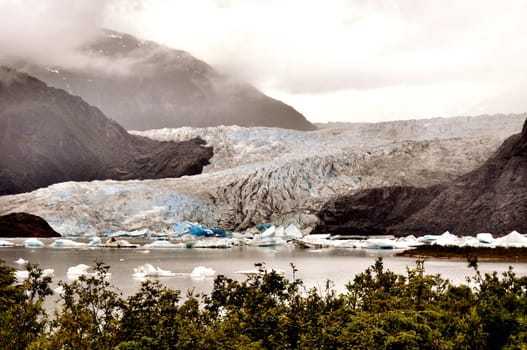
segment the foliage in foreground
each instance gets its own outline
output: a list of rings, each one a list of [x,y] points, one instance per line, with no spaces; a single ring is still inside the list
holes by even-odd
[[[49,278],[44,278],[39,267],[28,265],[29,279],[22,284],[16,284],[12,269],[1,262],[0,267],[0,348],[6,349],[289,349],[524,349],[527,342],[527,277],[517,277],[511,269],[500,276],[496,273],[481,275],[474,260],[470,262],[476,273],[462,285],[454,285],[437,275],[425,275],[423,261],[417,261],[416,266],[402,276],[386,270],[380,257],[374,264],[349,282],[345,293],[337,294],[329,286],[324,290],[306,290],[300,280],[293,277],[292,281],[273,271],[266,272],[260,264],[261,273],[248,277],[243,283],[220,275],[215,279],[212,293],[205,295],[188,295],[182,298],[180,292],[168,289],[156,281],[145,281],[137,293],[124,299],[107,280],[108,267],[98,262],[94,276],[82,276],[76,281],[59,283],[63,290],[55,314],[48,315],[43,306],[44,299],[51,294]]]

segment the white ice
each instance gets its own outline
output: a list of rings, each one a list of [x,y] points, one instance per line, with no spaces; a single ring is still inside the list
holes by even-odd
[[[133,277],[135,278],[156,277],[172,277],[176,275],[175,273],[168,270],[164,270],[159,267],[155,267],[152,265],[148,263],[145,264],[140,266],[134,269]]]
[[[44,243],[39,240],[36,238],[28,238],[30,239],[26,239],[24,243],[26,247],[31,248],[39,248],[44,246]]]
[[[216,271],[214,269],[205,267],[203,266],[198,266],[194,268],[190,275],[193,278],[197,278],[214,277],[216,273]]]

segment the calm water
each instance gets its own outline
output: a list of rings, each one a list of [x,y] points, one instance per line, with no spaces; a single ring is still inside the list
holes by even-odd
[[[139,249],[93,249],[43,248],[35,249],[20,247],[0,248],[0,259],[5,260],[9,265],[19,269],[24,269],[13,262],[20,258],[38,264],[43,268],[53,268],[55,272],[54,281],[67,280],[66,271],[70,267],[81,263],[91,265],[98,259],[111,266],[111,281],[125,296],[138,291],[141,281],[132,277],[134,268],[147,263],[181,274],[175,277],[159,278],[163,283],[171,288],[186,291],[192,289],[198,292],[207,292],[211,290],[213,278],[192,278],[188,275],[197,265],[213,268],[217,273],[242,280],[245,276],[234,273],[240,270],[254,269],[254,263],[263,262],[268,268],[283,270],[290,279],[292,275],[291,262],[299,269],[297,276],[303,279],[307,286],[323,287],[328,279],[332,281],[336,290],[344,292],[346,283],[373,263],[377,257],[383,256],[386,268],[398,273],[404,273],[407,267],[415,266],[415,259],[395,257],[395,251],[387,250],[332,249],[314,250],[285,247],[271,249],[243,246],[230,249],[152,249],[147,253]],[[467,263],[463,260],[428,259],[425,264],[426,271],[429,275],[438,273],[456,283],[464,282],[467,275],[472,275],[472,270],[467,267]],[[518,275],[527,275],[527,263],[501,262],[480,262],[480,268],[483,272],[494,271],[502,272],[512,265]]]

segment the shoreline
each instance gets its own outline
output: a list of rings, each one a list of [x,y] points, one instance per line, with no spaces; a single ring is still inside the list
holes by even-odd
[[[485,261],[500,261],[523,262],[527,262],[527,247],[468,247],[428,245],[426,246],[421,246],[406,250],[396,254],[396,256],[407,257],[424,257],[454,259],[467,259],[472,257],[476,257],[480,260]]]

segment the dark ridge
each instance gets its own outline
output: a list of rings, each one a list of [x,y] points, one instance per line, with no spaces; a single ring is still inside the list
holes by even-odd
[[[20,212],[22,213],[13,213],[6,215],[0,217],[0,237],[6,237],[10,238],[19,237],[61,237],[61,235],[51,228],[49,224],[43,219],[41,217],[26,213]]]
[[[191,175],[200,173],[213,154],[212,148],[204,146],[205,141],[198,139],[182,142],[158,142],[142,137],[131,135],[117,123],[105,117],[99,109],[88,104],[79,97],[71,95],[64,90],[53,88],[28,75],[0,67],[0,76],[5,77],[0,84],[0,194],[11,194],[25,192],[60,182],[69,181],[153,179]]]
[[[335,198],[324,205],[319,215],[321,222],[316,231],[352,234],[357,232],[373,234],[385,233],[400,236],[412,234],[418,236],[429,234],[439,234],[447,230],[457,235],[474,235],[481,232],[490,232],[499,237],[514,230],[527,233],[527,120],[520,134],[514,135],[505,140],[496,153],[477,169],[461,177],[438,192],[441,187],[435,187],[417,190],[396,188],[365,190],[353,195]],[[419,203],[415,206],[409,206],[407,211],[399,209],[399,203]]]
[[[435,186],[428,188],[419,188],[408,186],[399,186],[368,189],[355,194],[338,197],[325,203],[319,213],[320,222],[314,232],[347,235],[380,235],[387,234],[388,228],[401,222],[424,207],[443,190],[445,186]]]

